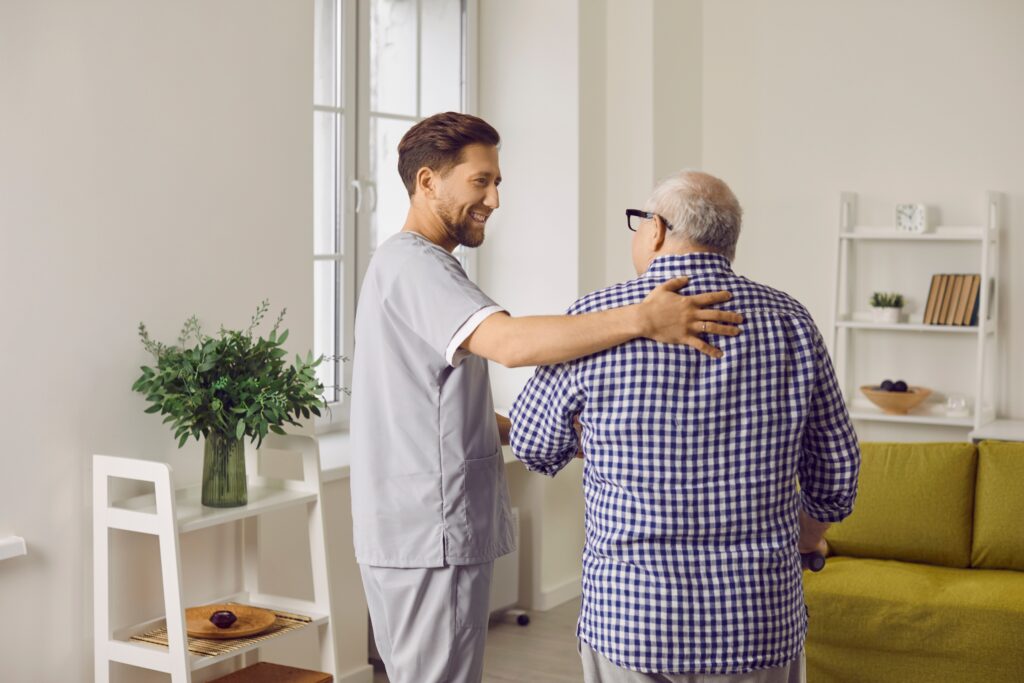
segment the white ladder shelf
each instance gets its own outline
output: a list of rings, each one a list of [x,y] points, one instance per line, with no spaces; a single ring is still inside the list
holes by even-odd
[[[858,196],[852,192],[840,192],[840,207],[836,249],[836,275],[831,346],[837,375],[853,419],[858,420],[953,427],[978,430],[995,419],[995,379],[987,370],[990,357],[989,342],[996,343],[999,329],[998,308],[989,298],[998,294],[998,287],[990,289],[992,283],[999,283],[1000,243],[1000,228],[1004,199],[1001,193],[989,191],[985,195],[983,220],[978,226],[964,227],[937,226],[932,232],[918,234],[899,232],[894,228],[869,228],[857,225]],[[879,241],[907,243],[977,245],[981,249],[976,266],[983,282],[979,292],[979,325],[967,327],[913,323],[877,323],[854,319],[852,308],[853,273],[851,266],[851,252],[854,244]],[[945,338],[970,336],[976,338],[971,412],[964,416],[947,416],[940,406],[927,404],[907,415],[891,415],[864,403],[850,377],[851,351],[854,331],[904,332],[918,334],[935,334]]]
[[[245,665],[258,661],[258,649],[263,641],[217,656],[201,656],[188,652],[181,577],[180,534],[226,523],[241,523],[244,590],[209,602],[233,602],[303,614],[313,619],[308,626],[282,633],[280,638],[312,627],[318,630],[321,671],[337,676],[338,667],[331,624],[330,580],[325,543],[319,451],[316,439],[294,435],[268,435],[260,452],[247,452],[248,505],[234,508],[213,508],[201,506],[199,487],[175,489],[172,469],[168,463],[102,455],[93,455],[94,629],[95,643],[95,683],[109,683],[111,662],[118,662],[170,674],[172,683],[192,683],[192,672],[241,655]],[[164,617],[118,629],[110,625],[109,532],[113,529],[158,536],[164,601]],[[314,600],[300,600],[259,593],[257,541],[260,514],[293,506],[303,506],[307,509]],[[296,452],[302,456],[302,480],[272,479],[260,476],[259,463],[266,450]],[[110,477],[152,483],[155,493],[110,503],[108,494]],[[168,648],[132,640],[133,636],[167,625]]]

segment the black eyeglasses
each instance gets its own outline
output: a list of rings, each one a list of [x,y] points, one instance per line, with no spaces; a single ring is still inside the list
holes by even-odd
[[[627,220],[627,226],[629,230],[635,232],[638,228],[641,221],[653,219],[657,216],[654,213],[635,209],[627,209],[625,212]],[[667,229],[671,230],[673,226],[668,221],[661,217]]]

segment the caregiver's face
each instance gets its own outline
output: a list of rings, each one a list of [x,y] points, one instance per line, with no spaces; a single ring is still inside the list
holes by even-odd
[[[497,147],[483,144],[470,144],[462,150],[462,161],[439,178],[436,189],[435,211],[441,219],[450,237],[459,244],[469,247],[478,247],[484,240],[486,223],[492,212],[499,207],[498,187],[501,181]]]

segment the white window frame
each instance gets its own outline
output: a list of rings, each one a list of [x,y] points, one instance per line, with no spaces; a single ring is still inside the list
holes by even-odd
[[[337,260],[343,264],[342,276],[336,284],[335,299],[341,331],[336,330],[342,356],[350,360],[341,364],[335,375],[341,387],[351,387],[355,311],[362,280],[366,273],[376,240],[373,230],[373,213],[376,207],[376,189],[370,174],[370,117],[392,118],[415,123],[435,112],[417,111],[417,116],[404,116],[371,112],[369,107],[370,87],[357,88],[360,83],[368,84],[370,75],[370,0],[339,0],[339,15],[344,31],[336,58],[341,62],[336,71],[340,76],[341,107],[314,106],[314,111],[333,111],[343,115],[343,127],[337,138],[342,148],[339,158],[337,197],[344,207],[337,207],[340,253],[314,254],[314,261]],[[477,109],[478,30],[479,0],[462,0],[463,10],[462,101],[461,111],[474,114]],[[316,434],[348,431],[351,399],[345,392],[339,392],[340,400],[329,404],[328,409],[315,423]],[[472,280],[477,276],[476,251],[460,248],[456,252]],[[420,86],[422,56],[418,48],[416,58],[417,90]],[[417,5],[417,37],[421,26],[421,0],[414,0]]]

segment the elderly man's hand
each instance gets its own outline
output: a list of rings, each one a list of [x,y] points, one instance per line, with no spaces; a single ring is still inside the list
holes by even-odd
[[[709,334],[728,336],[737,336],[741,331],[736,325],[743,322],[743,317],[738,313],[707,308],[731,299],[731,293],[724,291],[714,292],[691,296],[681,296],[676,292],[687,285],[689,279],[684,276],[669,280],[655,287],[647,296],[641,306],[644,311],[646,330],[644,336],[659,342],[688,345],[707,355],[717,358],[722,356],[721,350],[706,342],[700,335]]]

